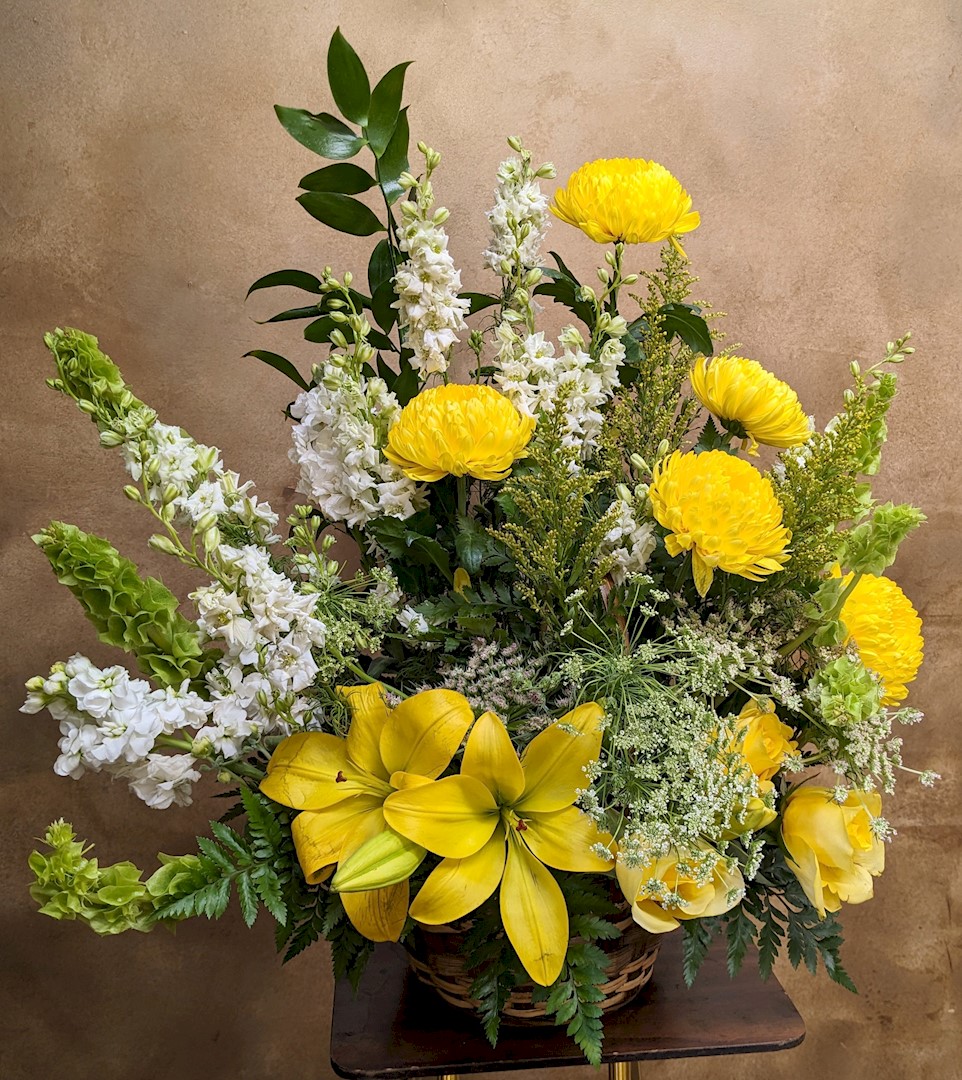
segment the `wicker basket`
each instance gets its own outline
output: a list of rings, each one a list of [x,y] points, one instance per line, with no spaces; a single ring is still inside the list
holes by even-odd
[[[456,1007],[474,1011],[479,1003],[469,995],[474,976],[468,973],[464,944],[466,927],[463,923],[455,926],[417,927],[408,946],[408,959],[419,980],[431,987],[446,1001]],[[600,1004],[603,1012],[609,1013],[630,1002],[650,979],[659,948],[659,938],[647,932],[632,920],[629,908],[608,918],[621,932],[620,937],[596,943],[608,955],[607,980],[600,988],[605,995]],[[502,1012],[505,1022],[519,1024],[555,1024],[554,1019],[546,1016],[544,1002],[532,1002],[533,983],[518,985],[511,994]]]

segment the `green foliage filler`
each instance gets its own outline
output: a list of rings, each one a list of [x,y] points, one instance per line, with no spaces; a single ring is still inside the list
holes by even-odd
[[[184,680],[198,680],[217,657],[214,653],[202,651],[196,626],[179,614],[177,598],[156,578],[141,578],[134,564],[120,555],[106,540],[62,522],[53,522],[32,539],[46,554],[59,581],[70,589],[80,602],[103,642],[122,648],[136,657],[141,670],[164,686],[180,686]]]

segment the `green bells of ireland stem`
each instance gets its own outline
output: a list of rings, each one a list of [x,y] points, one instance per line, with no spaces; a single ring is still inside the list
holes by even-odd
[[[177,598],[156,578],[141,578],[134,563],[121,556],[106,540],[62,522],[54,522],[32,538],[46,555],[59,581],[70,589],[80,602],[103,642],[120,647],[135,656],[142,671],[164,686],[180,686],[184,680],[198,681],[215,660],[215,654],[202,650],[197,627],[179,614]]]

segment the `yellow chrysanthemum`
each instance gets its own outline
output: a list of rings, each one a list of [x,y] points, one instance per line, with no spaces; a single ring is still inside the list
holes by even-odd
[[[425,482],[437,481],[450,474],[458,477],[468,475],[485,480],[500,480],[509,475],[512,463],[523,455],[535,427],[535,420],[521,414],[507,398],[489,386],[472,386],[450,384],[422,391],[405,406],[389,433],[385,456],[412,479]]]
[[[884,691],[882,705],[897,705],[908,695],[907,684],[915,679],[923,658],[922,623],[914,606],[898,585],[888,577],[865,574],[860,580],[846,600],[840,615],[848,634],[846,642],[854,642],[864,665],[881,678]],[[850,575],[843,580],[844,586],[852,579]]]
[[[707,595],[715,568],[756,581],[781,569],[791,556],[785,551],[792,535],[782,524],[782,510],[770,482],[749,463],[723,451],[683,454],[676,451],[657,465],[649,492],[655,519],[670,532],[665,541],[668,552],[672,557],[691,549],[695,585],[700,595]]]
[[[755,456],[758,443],[784,448],[803,444],[811,437],[808,420],[795,393],[790,386],[766,370],[756,361],[736,356],[723,356],[710,360],[700,356],[693,366],[690,376],[693,391],[703,406],[728,424],[735,423],[743,428],[751,442],[748,452]]]
[[[676,236],[695,230],[700,222],[700,214],[691,211],[692,200],[678,180],[660,164],[642,159],[601,159],[585,164],[571,175],[566,186],[556,191],[550,210],[561,220],[578,228],[597,243],[620,242],[631,244],[669,240],[683,256],[685,254]]]

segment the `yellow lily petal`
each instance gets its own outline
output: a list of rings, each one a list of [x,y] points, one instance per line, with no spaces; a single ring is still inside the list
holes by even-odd
[[[389,782],[391,787],[396,790],[402,790],[413,787],[422,786],[433,782],[430,778],[413,773],[401,772],[395,772],[391,774]]]
[[[533,813],[524,819],[525,829],[521,834],[524,841],[536,857],[545,864],[556,869],[577,872],[604,872],[612,868],[614,857],[601,858],[592,852],[591,848],[600,842],[611,848],[615,847],[611,835],[600,830],[586,814],[572,806],[559,811],[547,813]]]
[[[389,775],[381,760],[379,748],[379,740],[389,713],[381,684],[369,684],[360,686],[338,687],[337,692],[349,704],[352,720],[347,736],[347,752],[350,759],[359,769],[386,781]]]
[[[571,806],[576,797],[576,792],[589,786],[583,769],[600,754],[603,710],[595,701],[578,707],[541,732],[530,742],[521,759],[526,783],[524,795],[514,808],[521,815],[528,811],[550,812]]]
[[[443,689],[434,689],[419,693],[401,702],[390,714],[381,734],[379,747],[381,758],[389,774],[398,771],[417,773],[435,779],[446,769],[474,719],[473,710],[465,697],[454,691]]]
[[[330,887],[335,892],[357,892],[386,887],[408,879],[424,859],[426,850],[390,829],[386,828],[363,843],[348,856],[340,861]]]
[[[546,986],[552,984],[560,973],[565,958],[569,937],[568,914],[562,890],[549,871],[532,855],[515,830],[511,828],[508,832],[508,846],[506,863],[500,891],[500,908],[503,925],[510,941],[529,976],[538,984]]]
[[[410,893],[409,884],[406,880],[397,884],[375,890],[340,894],[345,910],[351,922],[362,935],[374,942],[390,941],[396,942],[399,938],[406,919]]]
[[[333,806],[318,810],[307,810],[297,815],[292,824],[292,834],[298,858],[308,884],[318,884],[329,876],[334,865],[338,860],[346,839],[357,830],[364,816],[376,811],[378,823],[383,820],[380,810],[381,800],[375,796],[356,795]]]
[[[321,809],[361,793],[376,793],[359,772],[348,764],[346,741],[333,735],[316,732],[297,733],[282,741],[275,750],[267,767],[267,775],[260,785],[261,791],[274,801],[296,809]]]
[[[476,720],[467,741],[461,768],[461,774],[473,777],[482,782],[502,805],[511,805],[521,797],[525,786],[525,776],[505,725],[493,712],[486,712]]]
[[[425,925],[441,925],[464,917],[474,911],[492,895],[502,878],[506,854],[505,834],[500,824],[487,843],[476,853],[463,859],[444,859],[428,877],[412,903],[410,913],[412,918]]]
[[[488,841],[499,820],[498,807],[490,791],[479,781],[471,777],[458,775],[393,793],[383,804],[385,820],[397,832],[437,855],[459,859],[475,854]]]

